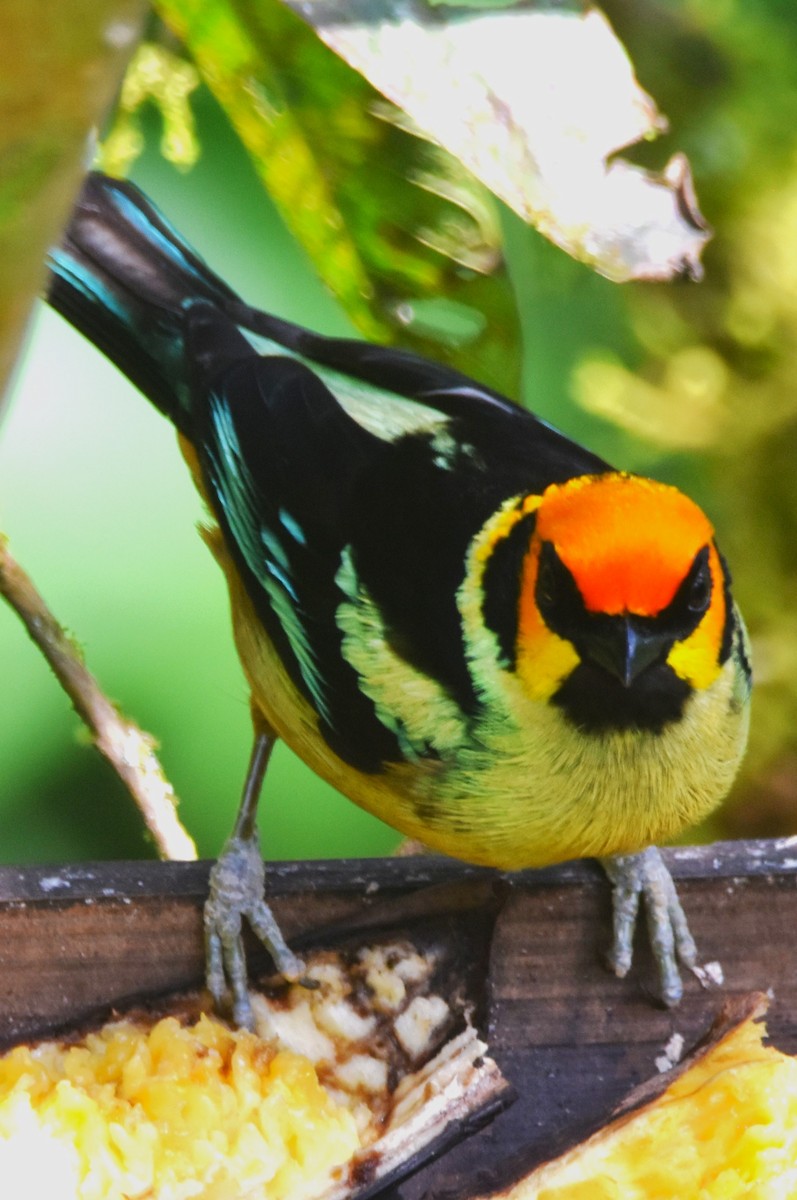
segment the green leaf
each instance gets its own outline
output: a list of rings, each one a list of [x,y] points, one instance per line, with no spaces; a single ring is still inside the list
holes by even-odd
[[[227,113],[282,216],[361,332],[378,341],[394,341],[451,364],[514,396],[519,392],[520,341],[515,303],[502,258],[498,217],[493,198],[455,159],[423,135],[278,0],[157,0],[157,12],[185,43],[203,77]],[[431,301],[445,304],[439,312],[429,311]]]
[[[66,5],[58,0],[32,0],[22,6],[13,0],[1,0],[0,5],[4,65],[0,74],[0,397],[14,361],[31,308],[44,278],[44,256],[64,225],[84,171],[90,132],[103,118],[139,36],[144,4],[138,0],[81,0]]]

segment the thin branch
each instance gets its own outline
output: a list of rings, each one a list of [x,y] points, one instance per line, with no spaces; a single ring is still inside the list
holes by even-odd
[[[30,578],[10,554],[6,538],[0,534],[0,591],[21,619],[32,639],[42,652],[71,701],[78,715],[91,731],[94,743],[123,781],[133,797],[162,859],[193,860],[198,857],[195,844],[177,816],[177,798],[156,755],[154,739],[118,711],[104,694],[84,663],[80,652],[49,610]]]

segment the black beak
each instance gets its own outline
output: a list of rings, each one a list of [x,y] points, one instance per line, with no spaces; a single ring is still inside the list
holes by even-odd
[[[659,661],[663,661],[673,644],[672,633],[641,627],[640,619],[625,615],[605,619],[598,628],[590,631],[584,646],[587,655],[621,682],[625,687],[629,687],[648,667]]]

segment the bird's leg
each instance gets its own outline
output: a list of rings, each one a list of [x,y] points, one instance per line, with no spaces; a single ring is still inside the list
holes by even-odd
[[[613,946],[608,958],[611,969],[621,978],[627,974],[632,962],[634,933],[641,899],[644,899],[648,930],[653,952],[659,971],[662,999],[667,1006],[677,1005],[682,997],[683,988],[678,962],[702,978],[697,959],[697,950],[671,876],[657,847],[650,847],[638,853],[605,858],[600,861],[613,887]]]
[[[258,801],[267,765],[277,736],[256,717],[254,741],[241,801],[233,830],[210,874],[209,894],[204,910],[207,985],[218,1007],[224,1003],[228,987],[231,993],[233,1019],[238,1026],[253,1030],[254,1022],[248,991],[247,969],[242,934],[242,920],[245,916],[251,927],[270,953],[279,972],[289,980],[300,979],[304,970],[303,962],[289,949],[270,909],[264,899],[265,868],[260,850],[256,818]]]

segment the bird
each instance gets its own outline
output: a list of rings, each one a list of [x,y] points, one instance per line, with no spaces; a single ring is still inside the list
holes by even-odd
[[[250,306],[221,279],[134,184],[89,172],[63,238],[50,254],[49,303],[114,362],[176,428],[180,448],[209,514],[203,535],[227,580],[234,638],[251,698],[252,751],[234,828],[212,869],[204,914],[207,986],[240,1026],[253,1026],[242,930],[247,920],[287,980],[303,979],[303,962],[288,946],[266,900],[256,809],[271,753],[279,739],[346,797],[432,851],[509,872],[583,858],[598,858],[612,886],[613,938],[607,960],[620,977],[631,968],[635,925],[644,907],[665,1005],[682,998],[681,968],[699,971],[697,947],[659,846],[707,816],[727,795],[746,747],[751,689],[750,646],[710,519],[692,499],[670,484],[615,468],[508,398],[447,365],[357,338],[330,338]]]

